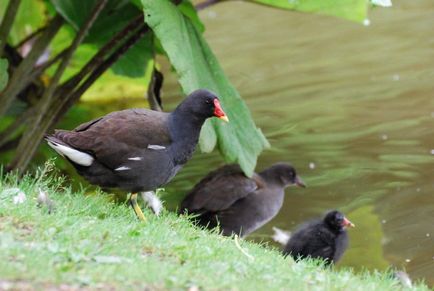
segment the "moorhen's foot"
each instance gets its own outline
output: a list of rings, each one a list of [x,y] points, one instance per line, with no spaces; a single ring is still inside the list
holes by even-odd
[[[147,191],[145,192],[141,192],[141,195],[143,200],[145,204],[146,205],[151,208],[154,213],[157,217],[164,208],[162,202],[158,197],[153,191]]]
[[[139,219],[140,220],[144,222],[146,222],[146,219],[144,215],[137,202],[137,198],[138,194],[136,193],[132,193],[129,200],[130,204],[133,208],[134,211]]]

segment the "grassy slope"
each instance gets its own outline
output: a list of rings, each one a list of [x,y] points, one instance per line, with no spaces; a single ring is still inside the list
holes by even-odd
[[[336,271],[320,268],[315,261],[295,263],[289,258],[283,258],[279,252],[254,243],[240,241],[241,246],[253,259],[244,254],[236,245],[234,239],[224,237],[196,228],[185,218],[166,212],[160,217],[155,217],[149,212],[145,212],[150,221],[146,224],[138,222],[129,206],[110,202],[107,195],[86,196],[82,193],[72,193],[69,189],[59,186],[63,181],[41,172],[37,178],[26,177],[18,184],[13,176],[0,181],[0,286],[12,286],[19,289],[30,286],[39,288],[54,287],[64,284],[68,287],[86,286],[91,288],[106,287],[139,289],[144,287],[181,289],[196,286],[207,289],[274,290],[278,289],[297,290],[398,290],[398,283],[388,278],[387,274],[371,274],[367,273],[355,275],[349,270]],[[38,208],[36,199],[39,188],[46,189],[55,206],[55,211],[49,215],[47,207]],[[26,202],[14,205],[12,196],[3,190],[17,186],[27,194]],[[420,285],[416,289],[427,290],[426,286]]]

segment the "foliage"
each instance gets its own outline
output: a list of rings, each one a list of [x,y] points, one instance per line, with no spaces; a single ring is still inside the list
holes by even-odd
[[[81,287],[92,289],[182,289],[221,290],[225,289],[244,290],[348,290],[396,290],[401,288],[388,272],[362,273],[355,274],[349,269],[324,269],[318,261],[305,261],[296,263],[290,258],[284,258],[278,250],[244,240],[239,241],[240,248],[254,259],[244,254],[233,239],[194,227],[186,217],[167,212],[158,217],[145,210],[149,222],[144,224],[137,221],[133,212],[127,204],[117,204],[101,193],[86,195],[71,192],[70,188],[63,186],[64,179],[53,175],[43,168],[35,177],[26,176],[19,181],[14,174],[0,179],[0,264],[1,284],[10,283],[13,289],[73,289]],[[430,290],[424,284],[418,284],[411,290]],[[47,194],[48,199],[41,200],[40,189]],[[17,199],[19,190],[25,196]],[[11,188],[19,188],[15,193]]]
[[[268,146],[267,140],[254,123],[247,107],[236,90],[229,82],[203,36],[204,27],[191,1],[109,0],[26,0],[14,1],[0,1],[0,13],[13,23],[8,38],[8,54],[4,57],[8,59],[10,68],[9,84],[0,98],[0,115],[13,115],[17,120],[0,133],[0,152],[3,146],[8,145],[7,149],[16,148],[16,155],[9,164],[9,168],[24,171],[27,167],[46,131],[53,127],[92,85],[110,68],[115,74],[131,78],[142,78],[143,94],[152,83],[150,75],[158,64],[157,54],[166,55],[180,77],[180,83],[185,95],[198,88],[205,88],[215,91],[222,100],[223,106],[231,121],[228,125],[216,120],[206,122],[201,135],[200,144],[203,151],[210,152],[217,146],[226,162],[238,162],[248,175],[252,174],[261,151]],[[305,0],[301,1],[267,0],[258,0],[254,2],[290,9],[328,14],[359,21],[366,17],[367,0]],[[19,6],[17,17],[9,9],[8,2]],[[18,103],[21,110],[21,117],[11,114]],[[30,49],[30,53],[22,58],[20,53]],[[148,27],[143,21],[143,14],[153,15],[145,18]],[[10,31],[7,24],[4,31]]]
[[[141,15],[141,10],[136,6],[127,1],[109,0],[105,7],[91,28],[84,42],[100,47],[106,43],[114,34],[118,32],[132,19]],[[144,75],[147,64],[152,58],[151,37],[149,33],[148,35],[131,47],[112,67],[113,72],[120,75],[137,78]],[[77,31],[89,16],[92,9],[98,1],[97,0],[85,1],[63,0],[51,0],[55,8],[68,22]]]
[[[366,19],[368,5],[367,0],[320,0],[322,1],[314,0],[250,0],[252,1],[267,5],[285,9],[295,10],[305,12],[325,14],[335,16],[354,21],[361,22]]]
[[[218,120],[208,120],[202,129],[201,148],[206,152],[211,152],[217,143],[227,162],[238,162],[248,175],[252,175],[256,162],[256,157],[268,143],[262,133],[257,129],[245,104],[236,90],[229,82],[208,45],[190,19],[182,14],[180,10],[168,0],[155,1],[151,0],[143,0],[145,20],[159,39],[171,62],[178,73],[181,86],[186,94],[200,88],[207,88],[213,91],[220,97],[224,109],[229,117],[230,123],[224,124]]]

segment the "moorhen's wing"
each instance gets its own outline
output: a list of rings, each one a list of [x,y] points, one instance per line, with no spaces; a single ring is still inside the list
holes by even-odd
[[[336,262],[340,259],[347,248],[348,246],[348,236],[346,232],[343,232],[337,236],[335,243],[335,251],[333,259],[334,262]]]
[[[334,258],[336,249],[335,240],[335,235],[329,230],[324,226],[322,224],[321,227],[316,230],[316,237],[311,242],[309,253],[311,257],[316,258],[322,258],[326,260],[328,264],[332,263]]]
[[[256,174],[251,178],[246,177],[238,165],[234,164],[224,166],[210,173],[196,185],[186,197],[181,205],[181,211],[186,209],[190,212],[196,212],[200,210],[214,212],[221,211],[227,209],[237,201],[245,197],[256,190],[261,187],[263,183],[261,178]]]
[[[307,244],[312,238],[313,233],[312,232],[313,224],[311,223],[306,223],[302,225],[291,235],[291,236],[284,250],[285,255],[286,254],[291,254],[295,259],[299,255],[303,256]]]
[[[91,154],[99,161],[111,169],[117,168],[123,161],[127,157],[132,155],[135,151],[139,151],[154,146],[166,147],[171,143],[168,127],[168,113],[159,112],[143,109],[130,109],[111,113],[103,117],[90,121],[79,126],[72,131],[56,130],[54,136],[74,148]]]

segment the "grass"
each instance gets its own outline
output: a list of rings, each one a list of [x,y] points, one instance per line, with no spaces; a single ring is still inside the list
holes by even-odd
[[[355,274],[350,270],[323,269],[318,261],[306,261],[295,263],[292,259],[282,257],[278,250],[262,245],[240,240],[238,247],[235,238],[222,237],[216,233],[197,228],[186,218],[166,211],[159,217],[153,216],[150,211],[144,211],[149,220],[146,224],[139,222],[127,204],[114,203],[106,194],[85,195],[84,190],[79,193],[72,193],[71,189],[63,186],[65,182],[46,168],[33,177],[27,176],[19,181],[12,175],[0,179],[0,289],[86,288],[91,289],[181,289],[196,288],[205,289],[272,290],[396,290],[402,288],[396,280],[392,279],[390,273],[366,272]],[[53,212],[46,206],[38,207],[37,197],[40,188],[47,192],[54,205]],[[8,190],[14,187],[18,188],[26,194],[25,202],[14,204],[15,194]],[[414,290],[429,290],[421,282]]]

